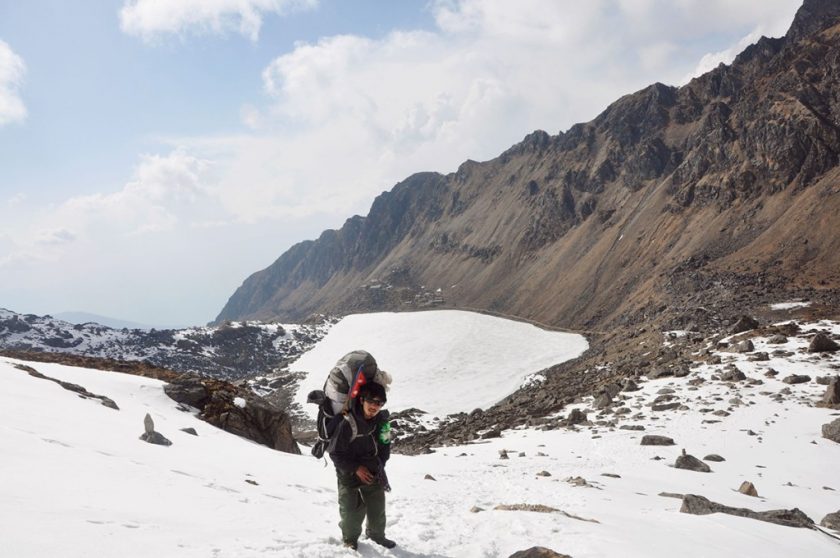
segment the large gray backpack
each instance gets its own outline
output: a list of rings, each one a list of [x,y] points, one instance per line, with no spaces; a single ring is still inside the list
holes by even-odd
[[[387,388],[391,382],[390,374],[379,368],[373,356],[366,351],[357,350],[344,355],[331,370],[322,390],[314,390],[308,394],[307,401],[318,405],[317,428],[319,438],[311,450],[312,455],[320,459],[325,452],[331,451],[334,444],[334,436],[342,420],[346,420],[351,428],[351,441],[358,436],[357,424],[350,415],[351,405],[360,387],[366,383],[375,382]]]

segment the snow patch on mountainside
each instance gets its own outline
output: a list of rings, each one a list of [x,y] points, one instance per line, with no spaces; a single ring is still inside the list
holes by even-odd
[[[393,382],[388,398],[389,409],[396,410],[418,408],[437,416],[489,407],[515,391],[526,381],[538,381],[537,373],[546,368],[577,357],[589,347],[586,339],[580,335],[543,330],[529,324],[471,312],[444,310],[422,312],[361,314],[348,316],[339,321],[315,347],[289,366],[290,372],[301,371],[307,374],[296,393],[296,403],[304,405],[309,391],[322,388],[328,373],[340,357],[353,350],[363,349],[373,354],[381,368],[392,374]],[[314,405],[308,408],[314,415]]]

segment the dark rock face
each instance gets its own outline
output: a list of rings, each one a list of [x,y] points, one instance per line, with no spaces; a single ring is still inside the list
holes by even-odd
[[[244,405],[238,405],[235,396],[229,390],[213,390],[211,399],[202,411],[202,418],[211,424],[232,433],[252,440],[277,450],[300,455],[300,450],[292,434],[291,421],[286,413],[263,400],[252,397],[244,400]]]
[[[808,351],[813,353],[826,352],[834,352],[840,349],[840,345],[823,333],[819,333],[814,336],[809,345]]]
[[[173,400],[199,409],[203,409],[210,399],[210,392],[199,377],[189,375],[185,375],[171,381],[164,386],[164,392]]]
[[[257,397],[245,390],[223,381],[186,375],[171,381],[164,389],[168,396],[177,402],[201,409],[200,418],[215,426],[237,435],[242,436],[277,450],[300,455],[300,450],[293,436],[290,418],[283,410],[263,399]]]
[[[830,423],[822,425],[822,436],[825,438],[840,444],[840,419],[836,419]]]
[[[495,159],[481,163],[466,161],[454,174],[415,174],[375,199],[367,216],[352,216],[340,230],[325,231],[317,240],[300,243],[281,255],[273,265],[248,277],[221,311],[216,321],[246,318],[300,321],[314,312],[338,314],[442,305],[483,309],[568,327],[637,323],[667,307],[684,326],[716,314],[709,299],[732,300],[732,293],[757,297],[786,292],[794,281],[806,288],[833,289],[840,287],[840,257],[833,240],[840,199],[834,194],[840,149],[840,108],[836,85],[840,77],[840,40],[837,3],[806,0],[785,38],[759,40],[735,59],[677,89],[657,83],[615,101],[591,122],[578,124],[555,136],[536,131]],[[733,327],[744,332],[758,326],[753,318],[740,320]],[[435,294],[424,285],[457,285]],[[719,226],[707,227],[711,216]]]
[[[759,520],[791,527],[812,528],[815,523],[800,510],[795,508],[791,510],[774,510],[763,512],[757,512],[744,508],[735,508],[713,502],[702,496],[687,494],[683,498],[682,506],[679,512],[697,515],[706,515],[714,513],[722,513]]]

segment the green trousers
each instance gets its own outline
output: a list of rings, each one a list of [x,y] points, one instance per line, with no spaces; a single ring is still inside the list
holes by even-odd
[[[385,536],[386,518],[384,488],[378,483],[367,485],[363,484],[353,475],[348,476],[337,472],[338,482],[338,494],[339,508],[341,520],[339,524],[344,542],[357,542],[362,530],[362,523],[367,517],[366,534],[373,539],[380,539]]]

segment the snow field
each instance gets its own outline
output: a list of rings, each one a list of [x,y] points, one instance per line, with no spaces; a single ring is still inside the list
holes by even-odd
[[[532,325],[470,312],[443,310],[425,312],[357,314],[346,317],[334,325],[327,334],[314,348],[290,365],[290,370],[308,372],[297,391],[295,401],[314,416],[314,406],[306,405],[306,395],[312,390],[321,389],[328,374],[339,358],[352,350],[363,349],[373,354],[381,368],[392,374],[393,382],[388,397],[388,406],[392,411],[417,407],[436,417],[491,406],[518,389],[527,378],[548,367],[578,356],[588,348],[588,342],[580,335],[542,330]]]
[[[840,555],[840,543],[821,533],[725,515],[696,516],[679,513],[680,500],[657,495],[662,492],[699,494],[719,503],[758,510],[798,507],[816,521],[840,508],[836,463],[840,463],[840,445],[820,437],[820,427],[839,412],[807,406],[825,390],[813,383],[789,386],[780,382],[788,373],[835,374],[838,356],[826,358],[797,352],[804,340],[793,338],[781,348],[795,351],[795,356],[748,363],[745,355],[720,353],[751,377],[763,379],[763,386],[730,385],[711,379],[715,366],[698,367],[688,379],[665,378],[642,383],[624,404],[640,407],[645,419],[622,418],[617,424],[644,424],[644,433],[597,426],[545,431],[522,429],[505,432],[501,438],[413,457],[394,455],[387,469],[394,489],[388,496],[389,535],[401,545],[390,552],[363,540],[358,554],[340,547],[334,469],[313,458],[279,453],[214,428],[177,409],[157,380],[44,363],[26,363],[48,376],[80,384],[92,392],[112,398],[122,410],[115,411],[13,367],[13,360],[0,357],[0,437],[4,448],[0,474],[0,555],[19,558],[92,556],[213,558],[391,556],[407,558],[503,557],[537,544],[579,558],[614,556],[641,557],[832,557]],[[712,474],[678,470],[671,466],[682,448],[699,458],[717,452],[727,461],[711,464]],[[690,409],[653,413],[648,406],[663,387],[670,387]],[[138,441],[146,412],[154,418],[156,429],[175,443],[167,448]],[[493,510],[499,504],[547,505],[582,519],[555,513]],[[663,434],[675,439],[677,446],[639,446],[643,434]],[[744,479],[756,484],[759,499],[736,492]],[[409,400],[418,400],[428,389],[412,394],[408,382],[400,387]],[[727,418],[701,412],[702,408],[733,410]],[[383,368],[403,371],[410,365],[396,359]],[[709,380],[694,389],[686,381],[697,375]],[[574,486],[567,479],[581,476],[591,486]],[[781,372],[775,380],[762,375],[769,366]],[[771,396],[786,388],[792,392],[779,402]],[[589,398],[580,405],[596,421]],[[403,353],[409,360],[421,352],[409,346]],[[200,434],[196,438],[178,429],[192,426]],[[737,396],[745,403],[735,407],[728,402]],[[445,378],[435,384],[446,392]],[[766,340],[755,339],[758,351]],[[504,448],[510,459],[498,458]]]

